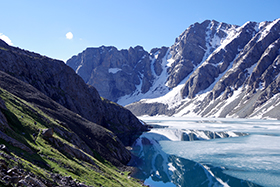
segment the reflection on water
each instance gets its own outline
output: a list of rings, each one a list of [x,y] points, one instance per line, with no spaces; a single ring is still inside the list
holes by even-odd
[[[280,140],[280,126],[278,121],[271,122],[258,120],[248,121],[242,119],[240,124],[237,120],[231,121],[227,119],[225,124],[222,120],[217,121],[213,120],[209,120],[199,121],[200,126],[195,126],[194,123],[198,124],[196,120],[187,121],[179,120],[174,121],[161,119],[156,122],[160,129],[155,128],[151,132],[145,133],[135,142],[132,152],[135,156],[129,164],[138,167],[138,171],[134,173],[134,177],[144,180],[146,185],[155,186],[166,186],[170,187],[179,186],[185,187],[198,186],[258,186],[257,184],[265,186],[277,186],[280,182],[280,171],[280,145],[277,144]],[[245,133],[249,132],[254,134],[249,136],[201,141],[196,141],[188,142],[179,140],[188,140],[185,136],[192,137],[189,133],[193,133],[197,136],[194,140],[200,140],[204,137],[215,138],[214,134],[209,132],[212,130],[222,130],[218,127],[223,127],[223,130],[228,131],[233,130]],[[219,135],[226,137],[233,134],[229,133],[222,134],[220,131]],[[195,130],[191,131],[186,131],[186,129],[196,129],[205,130],[205,132]],[[162,123],[165,128],[161,128]]]
[[[132,151],[135,156],[130,165],[138,167],[138,171],[134,173],[134,177],[144,180],[146,185],[149,185],[153,187],[160,186],[172,187],[177,186],[187,187],[200,186],[230,186],[259,186],[250,182],[238,179],[230,176],[223,173],[223,169],[219,167],[214,167],[210,165],[206,164],[200,164],[196,162],[173,155],[169,155],[162,151],[161,147],[157,139],[167,139],[164,137],[159,137],[163,135],[157,135],[155,140],[152,136],[144,135],[138,139],[134,146]]]

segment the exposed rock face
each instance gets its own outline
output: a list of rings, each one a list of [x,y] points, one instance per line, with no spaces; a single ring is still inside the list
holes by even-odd
[[[239,29],[239,37],[235,38],[227,45],[223,48],[219,49],[212,53],[208,59],[194,72],[192,74],[185,84],[184,88],[180,91],[183,97],[188,97],[192,98],[198,93],[203,90],[207,88],[214,82],[216,78],[228,68],[238,52],[238,50],[244,48],[245,44],[250,40],[250,38],[255,31],[254,28],[256,25],[256,23],[252,23],[244,26],[243,28]],[[224,37],[228,35],[222,31],[220,31],[224,33]],[[219,36],[216,37],[220,38]]]
[[[95,88],[84,83],[84,81],[68,66],[61,61],[56,60],[27,51],[7,45],[4,41],[0,41],[0,70],[5,72],[20,80],[21,80],[31,85],[55,101],[74,112],[93,122],[103,126],[110,127],[109,129],[116,129],[121,126],[125,126],[125,130],[129,137],[134,137],[134,132],[139,131],[141,132],[146,130],[146,127],[141,124],[133,114],[122,107],[116,106],[118,112],[113,114],[110,110],[110,106],[107,102],[103,102]],[[131,48],[130,53],[138,53],[142,48],[132,49]],[[122,121],[119,120],[118,114],[122,114]],[[101,58],[111,59],[111,56],[105,56]],[[122,62],[114,61],[115,64],[119,64]],[[133,139],[129,139],[130,142],[133,142]],[[122,142],[128,145],[128,142]],[[101,71],[96,71],[100,73]],[[10,85],[12,90],[12,85]]]
[[[83,78],[85,82],[97,88],[101,96],[114,101],[119,101],[121,104],[126,103],[119,100],[122,96],[129,95],[136,97],[140,94],[144,96],[138,99],[145,98],[145,94],[149,91],[153,93],[162,90],[161,95],[166,94],[169,89],[175,87],[194,71],[194,69],[198,66],[219,46],[221,41],[227,37],[229,32],[233,32],[238,26],[231,25],[207,20],[200,24],[196,23],[183,32],[176,40],[174,45],[169,48],[165,47],[152,49],[150,53],[144,51],[142,47],[137,47],[119,51],[113,47],[89,48],[68,60],[66,64],[71,67]],[[211,84],[220,71],[225,71],[227,61],[218,69],[210,67],[200,69],[196,74],[201,76],[192,76],[186,83],[186,90],[182,93],[192,98],[197,93]],[[207,82],[202,82],[201,75],[207,75]],[[164,76],[164,81],[158,82]],[[147,97],[156,97],[151,94]],[[226,58],[232,58],[228,54]],[[224,54],[218,54],[216,56],[220,56]],[[162,89],[164,86],[167,88]]]
[[[11,129],[8,124],[8,122],[5,116],[2,112],[2,110],[6,110],[7,109],[5,105],[3,100],[0,97],[0,135],[1,139],[2,139],[14,146],[22,149],[23,150],[27,151],[28,153],[32,154],[33,152],[30,148],[26,146],[22,143],[9,136],[4,133],[6,128],[11,130]]]
[[[131,93],[136,90],[136,86],[139,86],[142,81],[141,90],[144,93],[148,91],[151,85],[151,81],[153,80],[152,74],[150,66],[151,66],[148,52],[144,51],[142,47],[138,46],[134,48],[129,48],[129,50],[123,50],[119,51],[114,47],[105,47],[103,46],[99,48],[88,48],[83,52],[73,57],[67,61],[67,65],[73,68],[83,79],[87,83],[93,86],[97,89],[101,96],[110,100],[115,101],[120,97]]]
[[[3,160],[0,160],[0,177],[3,181],[4,183],[5,184],[1,183],[2,185],[11,186],[15,185],[18,186],[36,186],[38,187],[55,186],[49,182],[46,186],[43,182],[44,180],[38,176],[36,176],[32,173],[27,172],[22,169],[14,168],[9,168],[8,164]],[[52,180],[58,184],[60,186],[71,186],[84,187],[88,187],[87,185],[80,183],[71,178],[73,177],[69,176],[64,177],[59,174],[52,174],[51,176]],[[1,155],[4,157],[8,157],[8,155]],[[16,158],[11,158],[14,159]]]
[[[280,30],[280,18],[271,22],[264,22],[260,23],[252,22],[248,22],[240,27],[212,21],[206,21],[200,24],[195,24],[189,27],[176,41],[174,45],[170,48],[169,53],[163,61],[166,61],[167,82],[160,87],[167,86],[174,89],[164,96],[157,99],[143,100],[127,106],[136,115],[161,115],[219,117],[246,117],[269,118],[280,119],[280,115],[276,111],[279,107],[279,88]],[[195,49],[194,52],[197,59],[191,57],[191,49]],[[180,72],[184,72],[183,77]],[[179,85],[179,80],[183,80]],[[188,67],[182,63],[188,64]],[[193,45],[197,47],[189,47]]]
[[[49,116],[62,122],[62,125],[76,134],[70,133],[63,128],[47,129],[42,130],[42,136],[48,139],[52,139],[54,131],[64,137],[68,137],[69,141],[90,155],[94,156],[93,150],[95,151],[107,160],[116,165],[125,164],[130,160],[130,153],[124,146],[121,142],[114,134],[103,127],[85,119],[62,106],[51,99],[30,85],[11,76],[1,71],[0,72],[0,82],[1,88],[6,90],[24,100],[31,103]],[[78,150],[71,149],[62,143],[63,142],[53,141],[54,144],[56,142],[58,147],[62,147],[62,145],[68,148],[72,154],[79,152]],[[11,144],[17,147],[24,148],[19,145],[14,145],[13,142]],[[2,138],[6,136],[2,136],[3,132],[0,137]],[[5,141],[12,142],[7,140]]]
[[[181,34],[176,40],[175,44],[171,47],[171,51],[172,57],[175,61],[171,64],[171,69],[169,70],[170,74],[167,81],[167,85],[172,88],[176,86],[187,76],[192,72],[194,68],[200,64],[217,46],[217,38],[223,39],[227,35],[222,29],[227,29],[235,26],[228,25],[224,23],[219,23],[215,21],[211,21],[207,20],[200,24],[198,23],[194,24]],[[188,80],[193,81],[192,78]],[[195,86],[195,83],[191,84]],[[198,79],[193,82],[198,80]]]

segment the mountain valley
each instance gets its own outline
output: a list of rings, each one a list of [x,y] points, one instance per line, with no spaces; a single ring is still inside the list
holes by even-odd
[[[192,185],[192,172],[183,172],[194,165],[204,177],[197,175],[196,182],[212,185],[227,185],[227,179],[231,180],[228,184],[250,186],[258,186],[258,183],[247,181],[224,174],[220,167],[200,164],[200,162],[182,158],[175,154],[168,154],[161,149],[162,145],[191,141],[211,143],[210,139],[231,138],[250,136],[248,132],[215,131],[197,129],[201,119],[215,118],[219,119],[232,118],[280,119],[280,18],[273,21],[255,22],[248,22],[241,26],[209,20],[191,25],[177,38],[172,46],[168,47],[155,48],[148,52],[140,46],[120,50],[112,46],[103,46],[95,48],[88,48],[64,62],[16,47],[10,46],[0,39],[0,186],[77,186],[81,187],[94,186],[145,186],[144,181],[132,177],[137,171],[138,163],[130,164],[134,161],[141,161],[143,166],[138,173],[145,180],[153,175],[155,180],[177,184]],[[161,116],[183,117],[182,124],[189,117],[185,125],[191,125],[194,118],[196,128],[176,130],[172,126],[167,128],[156,123],[162,123]],[[153,128],[135,116],[160,116],[154,123]],[[205,127],[211,126],[215,127],[216,122],[206,120]],[[240,124],[225,120],[222,124]],[[249,128],[261,130],[261,124]],[[273,124],[263,127],[271,130]],[[269,138],[273,139],[273,133],[269,131]],[[257,137],[264,136],[260,133]]]

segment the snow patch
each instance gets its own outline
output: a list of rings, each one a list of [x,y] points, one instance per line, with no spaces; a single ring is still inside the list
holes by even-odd
[[[76,74],[78,74],[80,68],[82,68],[82,64],[80,64],[76,70]]]
[[[173,172],[177,170],[176,169],[172,164],[171,162],[169,163],[168,164],[169,169],[168,167],[169,171]]]
[[[256,25],[255,29],[257,32],[263,28],[267,23],[265,20],[264,22],[262,22]]]
[[[196,95],[196,97],[192,99],[186,98],[183,100],[181,101],[187,103],[182,105],[175,111],[177,111],[176,114],[173,115],[176,117],[181,117],[179,116],[186,117],[199,117],[199,115],[196,111],[197,107],[201,104],[198,103],[200,103],[204,100],[208,93],[202,93],[204,94]]]
[[[166,53],[164,57],[163,56],[161,65],[163,70],[161,74],[158,77],[156,74],[153,67],[151,67],[154,78],[153,84],[149,90],[148,92],[144,93],[141,92],[142,82],[142,80],[140,85],[138,85],[136,90],[134,93],[126,95],[120,98],[117,102],[119,104],[123,106],[139,101],[144,101],[148,99],[157,98],[162,96],[168,93],[169,89],[166,85],[165,87],[166,78],[168,77],[167,69],[167,65],[168,61],[167,60],[170,56],[169,51],[170,53],[170,48],[169,48]],[[160,53],[156,52],[154,58],[150,59],[151,60],[152,60],[151,64],[155,63],[155,61]],[[141,81],[142,79],[144,77],[141,77]]]
[[[235,101],[240,95],[242,92],[242,88],[241,86],[238,90],[234,91],[232,96],[227,99],[223,105],[219,110],[219,111],[214,114],[216,115],[214,116],[219,117],[221,113],[224,109],[225,108],[231,103]]]
[[[280,102],[280,94],[278,94],[280,93],[276,94],[270,99],[268,101],[262,105],[256,108],[255,108],[254,112],[249,116],[255,119],[259,119],[264,117],[262,116],[266,113],[267,113],[272,110],[277,106],[279,106],[276,104]]]
[[[122,69],[118,68],[109,68],[108,71],[110,73],[115,74],[120,71],[122,71]]]
[[[201,164],[205,171],[206,171],[205,173],[207,176],[209,181],[211,181],[211,183],[207,186],[221,186],[215,183],[213,183],[212,179],[214,178],[224,187],[230,187],[227,183],[221,180],[220,178],[216,177],[210,169],[210,168],[205,165]]]
[[[258,40],[256,41],[258,42],[264,39],[270,32],[270,31],[274,25],[275,25],[280,22],[280,18],[278,19],[277,19],[272,22],[265,27],[261,33],[261,35],[260,35]]]
[[[167,53],[168,55],[166,57],[166,62],[167,60],[166,66],[168,67],[172,67],[172,65],[175,61],[175,59],[173,59],[171,54],[170,53],[170,47]]]

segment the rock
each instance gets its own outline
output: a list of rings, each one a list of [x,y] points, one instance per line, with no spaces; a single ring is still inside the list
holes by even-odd
[[[13,176],[17,174],[18,174],[18,169],[16,168],[12,168],[8,170],[7,173],[8,175]]]
[[[52,138],[53,136],[53,132],[54,134],[53,128],[50,128],[46,129],[42,129],[42,133],[41,133],[44,138]]]
[[[1,129],[2,131],[7,128],[10,128],[8,124],[7,120],[5,116],[2,112],[0,109],[0,111],[0,125],[1,123],[0,127],[0,131]],[[7,110],[6,106],[4,102],[0,96],[0,108],[1,109],[6,110]]]
[[[107,114],[106,119],[110,119],[107,124],[111,126],[107,126],[105,127],[115,133],[118,137],[123,143],[126,146],[132,145],[136,139],[140,136],[141,133],[148,130],[148,126],[141,123],[138,118],[135,117],[129,110],[125,109],[119,105],[113,103],[108,100],[104,99],[105,106],[107,111],[111,112]],[[121,126],[117,126],[113,124],[122,124]],[[140,123],[141,125],[138,124]]]
[[[151,79],[153,79],[150,68],[149,54],[140,46],[132,47],[127,50],[118,50],[114,47],[108,47],[102,46],[99,48],[88,48],[83,52],[73,57],[67,61],[67,65],[74,69],[83,79],[87,83],[93,86],[97,89],[101,96],[105,98],[110,100],[115,101],[120,97],[130,93],[136,90],[136,86],[140,84],[139,71],[145,77],[149,79],[149,80],[143,83],[141,88],[142,92],[149,89],[149,83]],[[83,63],[81,65],[81,59],[83,59]]]
[[[1,97],[0,100],[0,109],[4,109],[7,110],[5,103],[2,99]]]
[[[20,181],[19,179],[17,186],[20,187],[28,187],[29,186],[27,182],[23,179],[21,179]]]
[[[11,153],[10,152],[7,147],[3,144],[0,145],[0,150],[1,150],[7,153]]]
[[[79,182],[78,187],[86,187],[88,186],[82,183],[80,183]]]
[[[10,183],[15,185],[16,183],[17,185],[20,179],[20,176],[14,176],[10,178]]]
[[[28,175],[26,176],[25,176],[24,180],[29,184],[32,186],[41,187],[48,187],[46,185],[39,180],[35,178],[31,177],[33,176]]]
[[[1,170],[5,170],[5,172],[8,168],[8,164],[5,160],[1,159],[0,160],[0,168]]]
[[[2,182],[3,181],[7,184],[9,184],[11,179],[11,176],[7,175],[6,175],[2,178]]]

